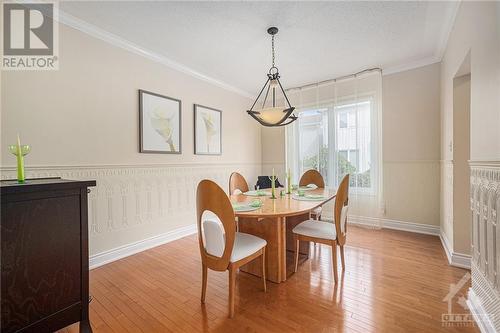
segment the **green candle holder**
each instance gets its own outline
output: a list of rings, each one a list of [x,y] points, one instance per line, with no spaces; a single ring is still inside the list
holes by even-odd
[[[277,178],[277,176],[269,176],[269,178],[271,181],[271,199],[276,199],[275,189],[275,185]]]
[[[287,190],[286,194],[291,194],[292,192],[291,178],[291,174],[290,170],[287,174]]]
[[[24,183],[25,181],[24,156],[28,154],[30,150],[31,149],[29,145],[21,145],[17,144],[19,145],[9,145],[9,150],[12,154],[16,156],[17,160],[17,177],[18,183]]]

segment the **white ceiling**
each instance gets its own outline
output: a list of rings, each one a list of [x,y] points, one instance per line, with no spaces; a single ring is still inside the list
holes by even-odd
[[[126,40],[150,52],[186,67],[196,73],[224,83],[249,94],[256,94],[264,81],[271,62],[270,47],[270,37],[265,30],[270,26],[277,26],[280,30],[276,38],[276,61],[280,71],[284,87],[288,88],[341,76],[372,67],[380,67],[387,71],[391,71],[439,61],[441,57],[458,7],[456,2],[244,2],[100,2],[64,2],[59,6],[63,12]]]

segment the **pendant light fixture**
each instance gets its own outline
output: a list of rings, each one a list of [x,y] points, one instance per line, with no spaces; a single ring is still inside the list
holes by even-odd
[[[270,127],[279,126],[284,126],[289,124],[296,120],[297,116],[293,114],[295,108],[290,105],[290,103],[280,82],[280,77],[278,69],[275,65],[275,59],[274,38],[278,31],[278,28],[274,27],[270,27],[267,31],[272,37],[272,65],[267,75],[267,79],[251,108],[247,113],[264,126]],[[260,99],[262,95],[264,99]],[[265,90],[265,96],[263,94]]]

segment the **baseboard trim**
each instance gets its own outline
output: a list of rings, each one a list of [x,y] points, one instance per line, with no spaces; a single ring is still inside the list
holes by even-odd
[[[89,258],[89,268],[93,269],[112,262],[129,256],[152,248],[161,245],[165,244],[184,237],[197,233],[197,228],[196,223],[185,227],[181,227],[160,235],[155,236],[136,242],[122,246],[106,251],[94,255]]]
[[[439,226],[429,225],[416,223],[397,220],[389,219],[350,215],[348,221],[350,224],[364,226],[366,227],[390,229],[410,232],[437,236],[440,234],[440,230]]]
[[[475,293],[471,287],[468,292],[468,298],[466,302],[473,317],[482,333],[495,333],[497,332],[493,326],[491,319],[486,312],[479,298]]]
[[[471,269],[471,259],[470,255],[460,254],[462,253],[453,252],[453,251],[445,234],[442,231],[438,234],[446,254],[449,264],[453,266],[467,269]]]
[[[387,219],[383,219],[382,222],[384,228],[396,230],[406,231],[423,234],[438,236],[440,231],[440,227],[438,226],[408,222]]]
[[[470,269],[471,267],[471,259],[470,255],[466,255],[461,253],[453,252],[451,247],[446,237],[439,226],[421,224],[389,219],[360,216],[351,216],[350,214],[348,221],[349,224],[372,228],[377,228],[390,229],[430,235],[439,236],[450,265],[461,268]]]
[[[421,224],[396,220],[389,219],[359,216],[349,216],[348,220],[349,224],[373,228],[377,228],[390,229],[416,233],[438,236],[440,239],[447,257],[449,264],[453,266],[467,269],[471,268],[471,256],[452,251],[449,243],[445,235],[441,231],[439,226]]]

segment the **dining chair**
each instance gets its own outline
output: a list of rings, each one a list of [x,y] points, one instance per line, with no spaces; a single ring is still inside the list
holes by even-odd
[[[267,242],[263,239],[246,233],[236,232],[235,215],[230,200],[223,190],[215,183],[209,180],[202,180],[198,185],[196,197],[198,238],[202,264],[202,285],[201,302],[205,303],[208,269],[219,271],[229,271],[229,319],[234,316],[234,296],[236,272],[242,266],[261,256],[262,266],[262,277],[264,292],[266,292],[265,253]]]
[[[319,188],[324,188],[325,186],[324,180],[322,176],[317,170],[311,169],[305,172],[301,177],[299,181],[299,186],[306,186],[312,184],[316,185]],[[311,217],[314,219],[319,220],[321,219],[322,207],[320,206],[311,211]]]
[[[230,176],[229,181],[229,194],[231,195],[244,193],[249,191],[249,189],[248,184],[243,176],[237,172],[233,172]]]
[[[345,270],[344,247],[346,240],[347,217],[348,205],[349,175],[346,175],[341,182],[336,193],[334,208],[334,223],[312,220],[308,220],[299,224],[292,230],[295,247],[295,264],[294,273],[298,268],[298,258],[300,241],[306,241],[324,244],[332,246],[332,261],[334,280],[336,284],[338,280],[337,269],[337,246],[340,247],[341,262],[343,271]]]
[[[255,186],[254,185],[255,190],[262,189],[267,189],[272,187],[270,176],[258,176],[257,182]],[[276,189],[277,188],[285,187],[280,183],[278,178],[276,178],[275,185]]]

